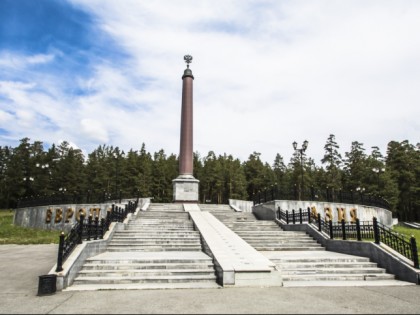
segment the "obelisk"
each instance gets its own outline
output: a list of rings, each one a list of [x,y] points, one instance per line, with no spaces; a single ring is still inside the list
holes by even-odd
[[[179,165],[179,176],[173,180],[173,201],[180,203],[198,203],[199,197],[199,180],[195,179],[193,175],[193,83],[194,77],[190,68],[189,65],[192,61],[192,56],[188,55],[183,57],[187,65],[187,69],[185,69],[182,78],[183,82],[182,89],[182,99],[181,122],[180,142]]]

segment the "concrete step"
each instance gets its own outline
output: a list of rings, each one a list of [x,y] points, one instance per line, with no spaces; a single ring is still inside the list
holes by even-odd
[[[159,230],[164,231],[185,231],[183,230],[189,231],[189,230],[193,231],[192,228],[192,226],[181,226],[165,227],[161,227],[159,228],[158,226],[153,228],[147,227],[142,228],[136,227],[128,226],[125,231],[155,231],[159,229]]]
[[[301,247],[295,246],[285,247],[287,246],[279,247],[271,247],[257,246],[253,246],[256,250],[261,251],[325,251],[325,248],[321,247]]]
[[[187,263],[161,263],[163,262],[155,263],[89,263],[84,265],[82,270],[143,270],[156,270],[177,269],[175,270],[184,269],[188,269],[192,270],[201,269],[214,269],[213,263],[211,261],[207,263],[203,262]]]
[[[403,281],[395,280],[368,281],[362,280],[350,280],[346,279],[341,281],[336,280],[331,281],[327,280],[318,280],[296,281],[283,281],[283,286],[286,287],[365,287],[370,286],[368,287],[378,286],[382,287],[389,286],[395,287],[396,286],[413,286],[416,284],[412,283]]]
[[[109,245],[107,249],[108,251],[113,252],[140,251],[150,251],[154,252],[165,251],[201,251],[202,249],[201,245],[188,245],[185,244],[181,245],[140,245],[139,246],[133,245]]]
[[[287,270],[310,269],[314,269],[335,268],[344,268],[342,269],[351,268],[357,269],[370,268],[376,268],[378,264],[371,262],[344,262],[338,261],[340,262],[312,262],[290,263],[282,263],[281,266],[282,270]]]
[[[137,230],[139,231],[133,230],[120,230],[115,232],[115,235],[123,235],[136,234],[134,233],[141,234],[149,235],[168,234],[191,235],[195,234],[199,234],[199,232],[191,229],[187,230],[183,229],[178,231],[174,230],[151,230]]]
[[[169,239],[155,240],[150,240],[138,241],[134,242],[131,240],[112,240],[109,245],[116,246],[129,246],[135,244],[136,246],[165,245],[177,246],[192,245],[200,245],[201,247],[201,243],[200,239],[194,239],[188,240],[184,239],[178,240],[180,239],[173,239],[167,238]]]
[[[210,282],[216,282],[216,275],[190,275],[186,276],[182,275],[139,275],[137,276],[119,276],[99,277],[79,276],[75,278],[74,283],[75,285],[84,284],[120,284],[143,283],[160,283],[195,282],[201,282],[205,281]]]
[[[170,266],[174,264],[183,264],[187,265],[194,264],[212,264],[212,259],[206,255],[204,258],[197,258],[195,253],[182,253],[182,255],[177,255],[177,253],[171,253],[171,254],[159,252],[155,253],[149,253],[146,255],[142,254],[140,255],[135,253],[127,252],[116,255],[115,253],[104,253],[94,257],[88,258],[85,263],[86,264],[154,264],[158,265],[162,264]],[[189,258],[187,257],[193,255],[193,258]],[[201,253],[200,256],[204,256]],[[176,257],[172,256],[176,255]]]
[[[340,256],[334,257],[313,257],[307,256],[305,257],[297,257],[295,258],[291,257],[287,257],[280,259],[271,258],[269,259],[277,264],[291,263],[310,264],[308,265],[315,263],[326,264],[341,263],[339,264],[350,263],[370,263],[369,258],[354,256],[348,258],[344,258]]]
[[[285,269],[284,266],[281,266],[282,275],[323,275],[328,274],[332,275],[341,274],[360,274],[364,275],[375,274],[385,274],[386,272],[384,269],[375,267],[371,268],[342,268],[344,267],[336,268],[305,268],[289,269]]]
[[[76,284],[69,287],[62,291],[86,291],[109,290],[151,290],[155,289],[159,290],[166,289],[210,289],[221,288],[214,280],[209,282],[189,282],[167,283],[127,283],[121,284],[121,283],[81,284]]]
[[[215,277],[214,273],[214,269],[200,269],[196,268],[196,269],[136,269],[130,269],[106,270],[102,269],[96,270],[82,270],[78,273],[78,277],[137,277],[141,276],[143,277],[180,276],[204,276]]]
[[[166,239],[183,240],[191,240],[200,239],[200,235],[198,234],[179,234],[181,235],[173,234],[166,234],[163,233],[159,234],[147,234],[119,235],[121,234],[116,235],[112,238],[113,242],[115,240],[132,240],[133,242],[147,240],[162,240]]]
[[[363,274],[359,275],[351,274],[336,274],[338,275],[332,274],[321,275],[315,274],[314,275],[308,274],[302,275],[283,275],[282,277],[283,281],[342,281],[369,281],[390,280],[394,280],[396,276],[389,274]]]

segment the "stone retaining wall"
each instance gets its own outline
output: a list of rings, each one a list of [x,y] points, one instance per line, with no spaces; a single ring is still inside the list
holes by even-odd
[[[356,216],[361,221],[372,221],[373,217],[377,218],[379,222],[389,227],[393,225],[392,212],[383,208],[368,206],[353,204],[349,204],[333,202],[299,201],[276,200],[254,206],[252,211],[258,219],[265,220],[271,220],[275,219],[277,209],[279,208],[283,211],[288,210],[290,214],[294,209],[296,213],[301,209],[306,212],[308,207],[315,210],[316,212],[321,214],[321,217],[325,219],[327,215],[331,218],[333,222],[337,222],[339,217],[342,215],[347,222],[352,220],[352,216]]]
[[[52,205],[23,208],[19,208],[15,210],[14,219],[13,224],[20,226],[48,230],[56,230],[68,232],[79,218],[82,213],[86,219],[91,213],[94,217],[99,216],[99,218],[106,218],[107,210],[112,208],[112,202],[106,202],[108,203],[92,204],[70,204]],[[138,207],[142,207],[148,200],[150,203],[150,198],[140,198]],[[135,199],[122,200],[122,204],[128,203],[128,201],[135,201]]]

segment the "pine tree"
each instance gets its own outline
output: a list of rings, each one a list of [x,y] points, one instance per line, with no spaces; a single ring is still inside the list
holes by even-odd
[[[335,136],[332,134],[330,134],[324,147],[325,151],[325,154],[322,160],[321,159],[322,164],[326,164],[326,171],[328,183],[327,184],[327,188],[331,189],[332,198],[335,199],[338,190],[342,189],[341,178],[341,171],[340,167],[342,162],[341,154],[338,151],[339,147],[335,140]]]

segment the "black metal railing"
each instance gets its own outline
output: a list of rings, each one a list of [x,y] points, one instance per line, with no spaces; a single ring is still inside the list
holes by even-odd
[[[302,210],[301,207],[298,211],[292,210],[293,211],[284,210],[286,211],[281,211],[280,206],[277,211],[277,218],[284,220],[287,224],[291,223],[294,224],[298,223],[301,224],[304,222],[310,222],[311,214],[310,207],[309,209],[309,206],[307,210]]]
[[[63,270],[62,266],[64,262],[78,244],[82,244],[83,240],[89,241],[92,240],[103,239],[104,235],[109,229],[110,224],[113,222],[123,222],[129,213],[134,213],[138,204],[138,200],[134,201],[129,201],[124,208],[113,205],[107,212],[106,218],[93,217],[91,214],[86,221],[84,215],[80,215],[79,222],[74,223],[74,225],[66,237],[63,231],[60,236],[58,252],[56,272],[59,272]]]
[[[271,187],[271,188],[257,193],[253,196],[253,200],[254,205],[276,200],[296,200],[315,201],[336,202],[380,207],[389,210],[390,206],[389,202],[382,197],[373,195],[367,193],[363,193],[350,191],[351,192],[337,191],[333,191],[332,189],[320,190],[313,188],[301,192],[300,195],[296,188],[289,190],[280,191],[277,187]]]
[[[419,268],[419,260],[417,247],[416,240],[413,235],[408,241],[404,235],[396,233],[389,228],[378,222],[374,216],[373,220],[374,230],[375,235],[374,239],[376,244],[383,243],[395,250],[408,259],[413,261],[415,268]]]
[[[32,207],[49,205],[68,204],[81,204],[98,203],[102,203],[112,201],[119,201],[120,204],[123,198],[132,198],[136,193],[128,195],[124,195],[121,190],[117,193],[112,194],[105,191],[104,192],[96,193],[88,192],[84,194],[76,193],[71,194],[59,193],[49,195],[41,196],[34,196],[23,198],[18,200],[17,204],[17,208]],[[137,190],[137,201],[139,198],[139,193]]]
[[[337,223],[333,223],[332,220],[324,220],[319,213],[312,213],[309,207],[305,210],[299,209],[299,211],[292,210],[291,212],[287,210],[283,211],[278,206],[277,213],[277,218],[289,224],[299,224],[306,223],[315,225],[319,232],[324,232],[331,239],[343,239],[341,240],[356,239],[357,241],[368,240],[373,240],[377,244],[383,243],[390,247],[405,257],[412,261],[415,268],[420,268],[416,240],[413,236],[408,240],[402,235],[385,226],[377,221],[375,216],[372,221],[361,221],[357,218],[351,222],[346,222],[344,219]]]

